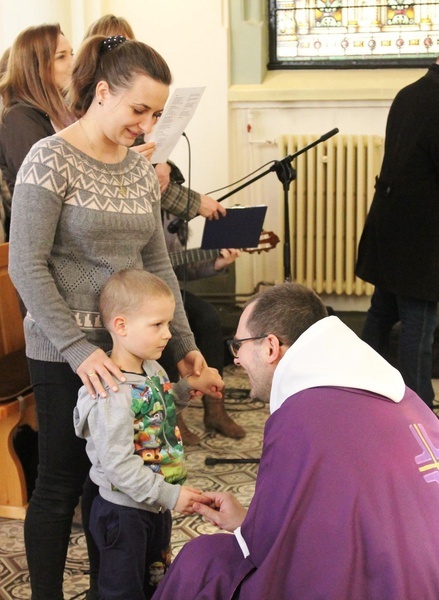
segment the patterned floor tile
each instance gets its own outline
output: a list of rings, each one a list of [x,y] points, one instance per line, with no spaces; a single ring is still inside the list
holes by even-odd
[[[200,445],[186,448],[189,474],[187,484],[206,490],[232,491],[244,505],[248,506],[253,494],[258,465],[245,463],[206,465],[206,458],[223,459],[258,459],[261,455],[263,428],[268,415],[268,408],[258,401],[251,401],[248,396],[248,380],[243,370],[232,365],[227,365],[224,375],[227,387],[226,400],[226,408],[232,418],[245,428],[247,433],[246,437],[240,440],[233,440],[211,432],[206,432],[203,423],[203,409],[200,400],[193,401],[193,405],[185,410],[184,416],[188,427],[199,435],[202,441]],[[0,600],[30,600],[30,591],[23,537],[23,521],[0,519]],[[65,572],[64,587],[65,600],[83,599],[87,584],[87,556],[84,536],[80,525],[73,525]],[[218,533],[217,529],[197,516],[184,516],[173,514],[173,531],[172,538],[174,558],[187,541],[201,534]]]

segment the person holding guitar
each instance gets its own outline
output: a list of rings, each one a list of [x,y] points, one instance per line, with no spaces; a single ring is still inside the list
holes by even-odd
[[[185,310],[198,347],[210,365],[218,370],[222,376],[224,366],[224,342],[220,316],[216,308],[203,299],[187,290],[183,293]],[[198,279],[216,275],[222,272],[240,256],[240,249],[222,249],[216,257],[184,264],[176,265],[172,258],[175,253],[182,253],[187,234],[187,227],[181,226],[176,233],[169,233],[167,225],[175,216],[168,213],[163,212],[163,224],[166,243],[177,278],[181,281]],[[239,439],[245,436],[245,430],[230,417],[226,410],[223,398],[215,398],[204,394],[202,399],[204,411],[204,424],[206,429],[215,431],[227,437]],[[185,445],[196,445],[200,443],[200,437],[188,428],[180,412],[178,416],[178,425]],[[165,349],[159,361],[171,377],[178,377],[172,357]]]
[[[172,218],[191,219],[198,215],[211,219],[217,219],[226,214],[226,209],[216,200],[204,194],[191,190],[184,186],[185,179],[178,167],[170,161],[153,165],[160,184],[162,210],[172,215],[164,227],[169,252],[182,250],[183,246],[178,238],[184,239],[185,223],[180,227],[176,234],[170,234],[167,230],[167,226]],[[220,317],[215,308],[202,299],[185,291],[185,308],[188,320],[193,327],[196,343],[200,350],[204,347],[208,355],[206,359],[209,365],[209,356],[212,364],[222,374],[224,363],[224,345]],[[207,429],[217,431],[227,437],[238,439],[245,436],[245,430],[231,419],[225,409],[224,400],[203,396],[204,412],[204,423]],[[109,36],[122,35],[128,39],[135,39],[134,31],[126,19],[107,13],[91,24],[84,36],[84,40],[94,35],[102,35]],[[211,260],[190,265],[186,274],[186,279],[197,279],[217,274],[235,261],[239,254],[238,250],[224,250],[221,257]],[[199,436],[189,430],[180,413],[178,419],[178,424],[185,445],[197,445],[200,441]],[[173,381],[177,381],[179,375],[175,363],[166,349],[160,361]],[[143,136],[139,136],[132,148],[150,160],[155,146],[154,142],[144,143]]]

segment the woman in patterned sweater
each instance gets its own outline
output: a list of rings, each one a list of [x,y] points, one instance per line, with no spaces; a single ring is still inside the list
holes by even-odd
[[[121,36],[110,38],[96,36],[84,42],[75,61],[70,92],[70,104],[78,121],[58,134],[35,143],[21,166],[15,186],[10,244],[10,275],[28,310],[24,323],[27,353],[36,400],[39,425],[39,475],[26,517],[25,538],[33,600],[61,600],[63,573],[72,519],[89,467],[83,442],[74,435],[72,416],[79,388],[84,384],[92,396],[105,396],[105,384],[114,389],[125,376],[106,354],[110,347],[110,340],[99,319],[98,298],[102,286],[112,273],[130,267],[147,269],[164,279],[175,293],[176,307],[171,344],[181,374],[199,373],[206,363],[197,349],[182,306],[178,285],[167,254],[160,219],[160,189],[153,167],[140,154],[128,149],[139,134],[149,132],[161,114],[168,96],[171,74],[163,58],[151,48],[137,41],[127,41]],[[208,388],[218,389],[223,383],[216,378]]]

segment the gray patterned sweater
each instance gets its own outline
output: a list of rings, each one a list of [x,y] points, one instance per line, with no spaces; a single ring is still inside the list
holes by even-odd
[[[83,153],[58,136],[53,136],[35,143],[19,170],[14,193],[10,240],[9,270],[12,280],[28,311],[24,322],[27,356],[33,359],[69,363],[74,371],[98,346],[107,352],[111,346],[111,339],[101,323],[98,312],[98,299],[102,286],[112,273],[125,268],[143,268],[158,275],[170,285],[176,298],[176,309],[173,325],[173,337],[170,342],[176,360],[180,360],[187,352],[196,348],[182,305],[177,281],[169,261],[160,220],[160,194],[158,181],[153,168],[142,156],[131,150],[121,163],[105,165]],[[119,184],[127,189],[126,198],[122,197]]]

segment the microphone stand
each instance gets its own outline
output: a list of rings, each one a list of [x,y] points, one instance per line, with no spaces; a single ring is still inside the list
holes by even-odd
[[[255,182],[270,173],[275,172],[279,180],[283,184],[284,198],[284,234],[283,255],[284,277],[285,282],[291,281],[291,263],[290,240],[290,225],[288,195],[291,182],[296,179],[296,172],[291,163],[296,157],[304,153],[313,147],[325,141],[339,132],[339,128],[335,128],[323,135],[319,138],[305,147],[291,155],[285,157],[279,161],[276,160],[268,169],[219,198],[217,201],[220,202],[231,196]],[[175,233],[184,222],[185,220],[181,218],[175,218],[169,225],[167,230],[171,233]]]
[[[222,201],[232,195],[271,172],[275,172],[278,178],[283,185],[284,195],[284,246],[283,250],[284,278],[285,282],[291,281],[291,269],[289,211],[288,199],[290,183],[296,179],[296,170],[292,167],[291,162],[297,157],[320,143],[325,141],[338,133],[340,129],[336,128],[323,135],[318,139],[295,153],[287,156],[279,161],[274,161],[274,163],[270,168],[218,199],[218,201]],[[222,458],[206,457],[205,462],[205,466],[211,466],[217,464],[246,464],[253,463],[258,464],[261,460],[257,458]]]

